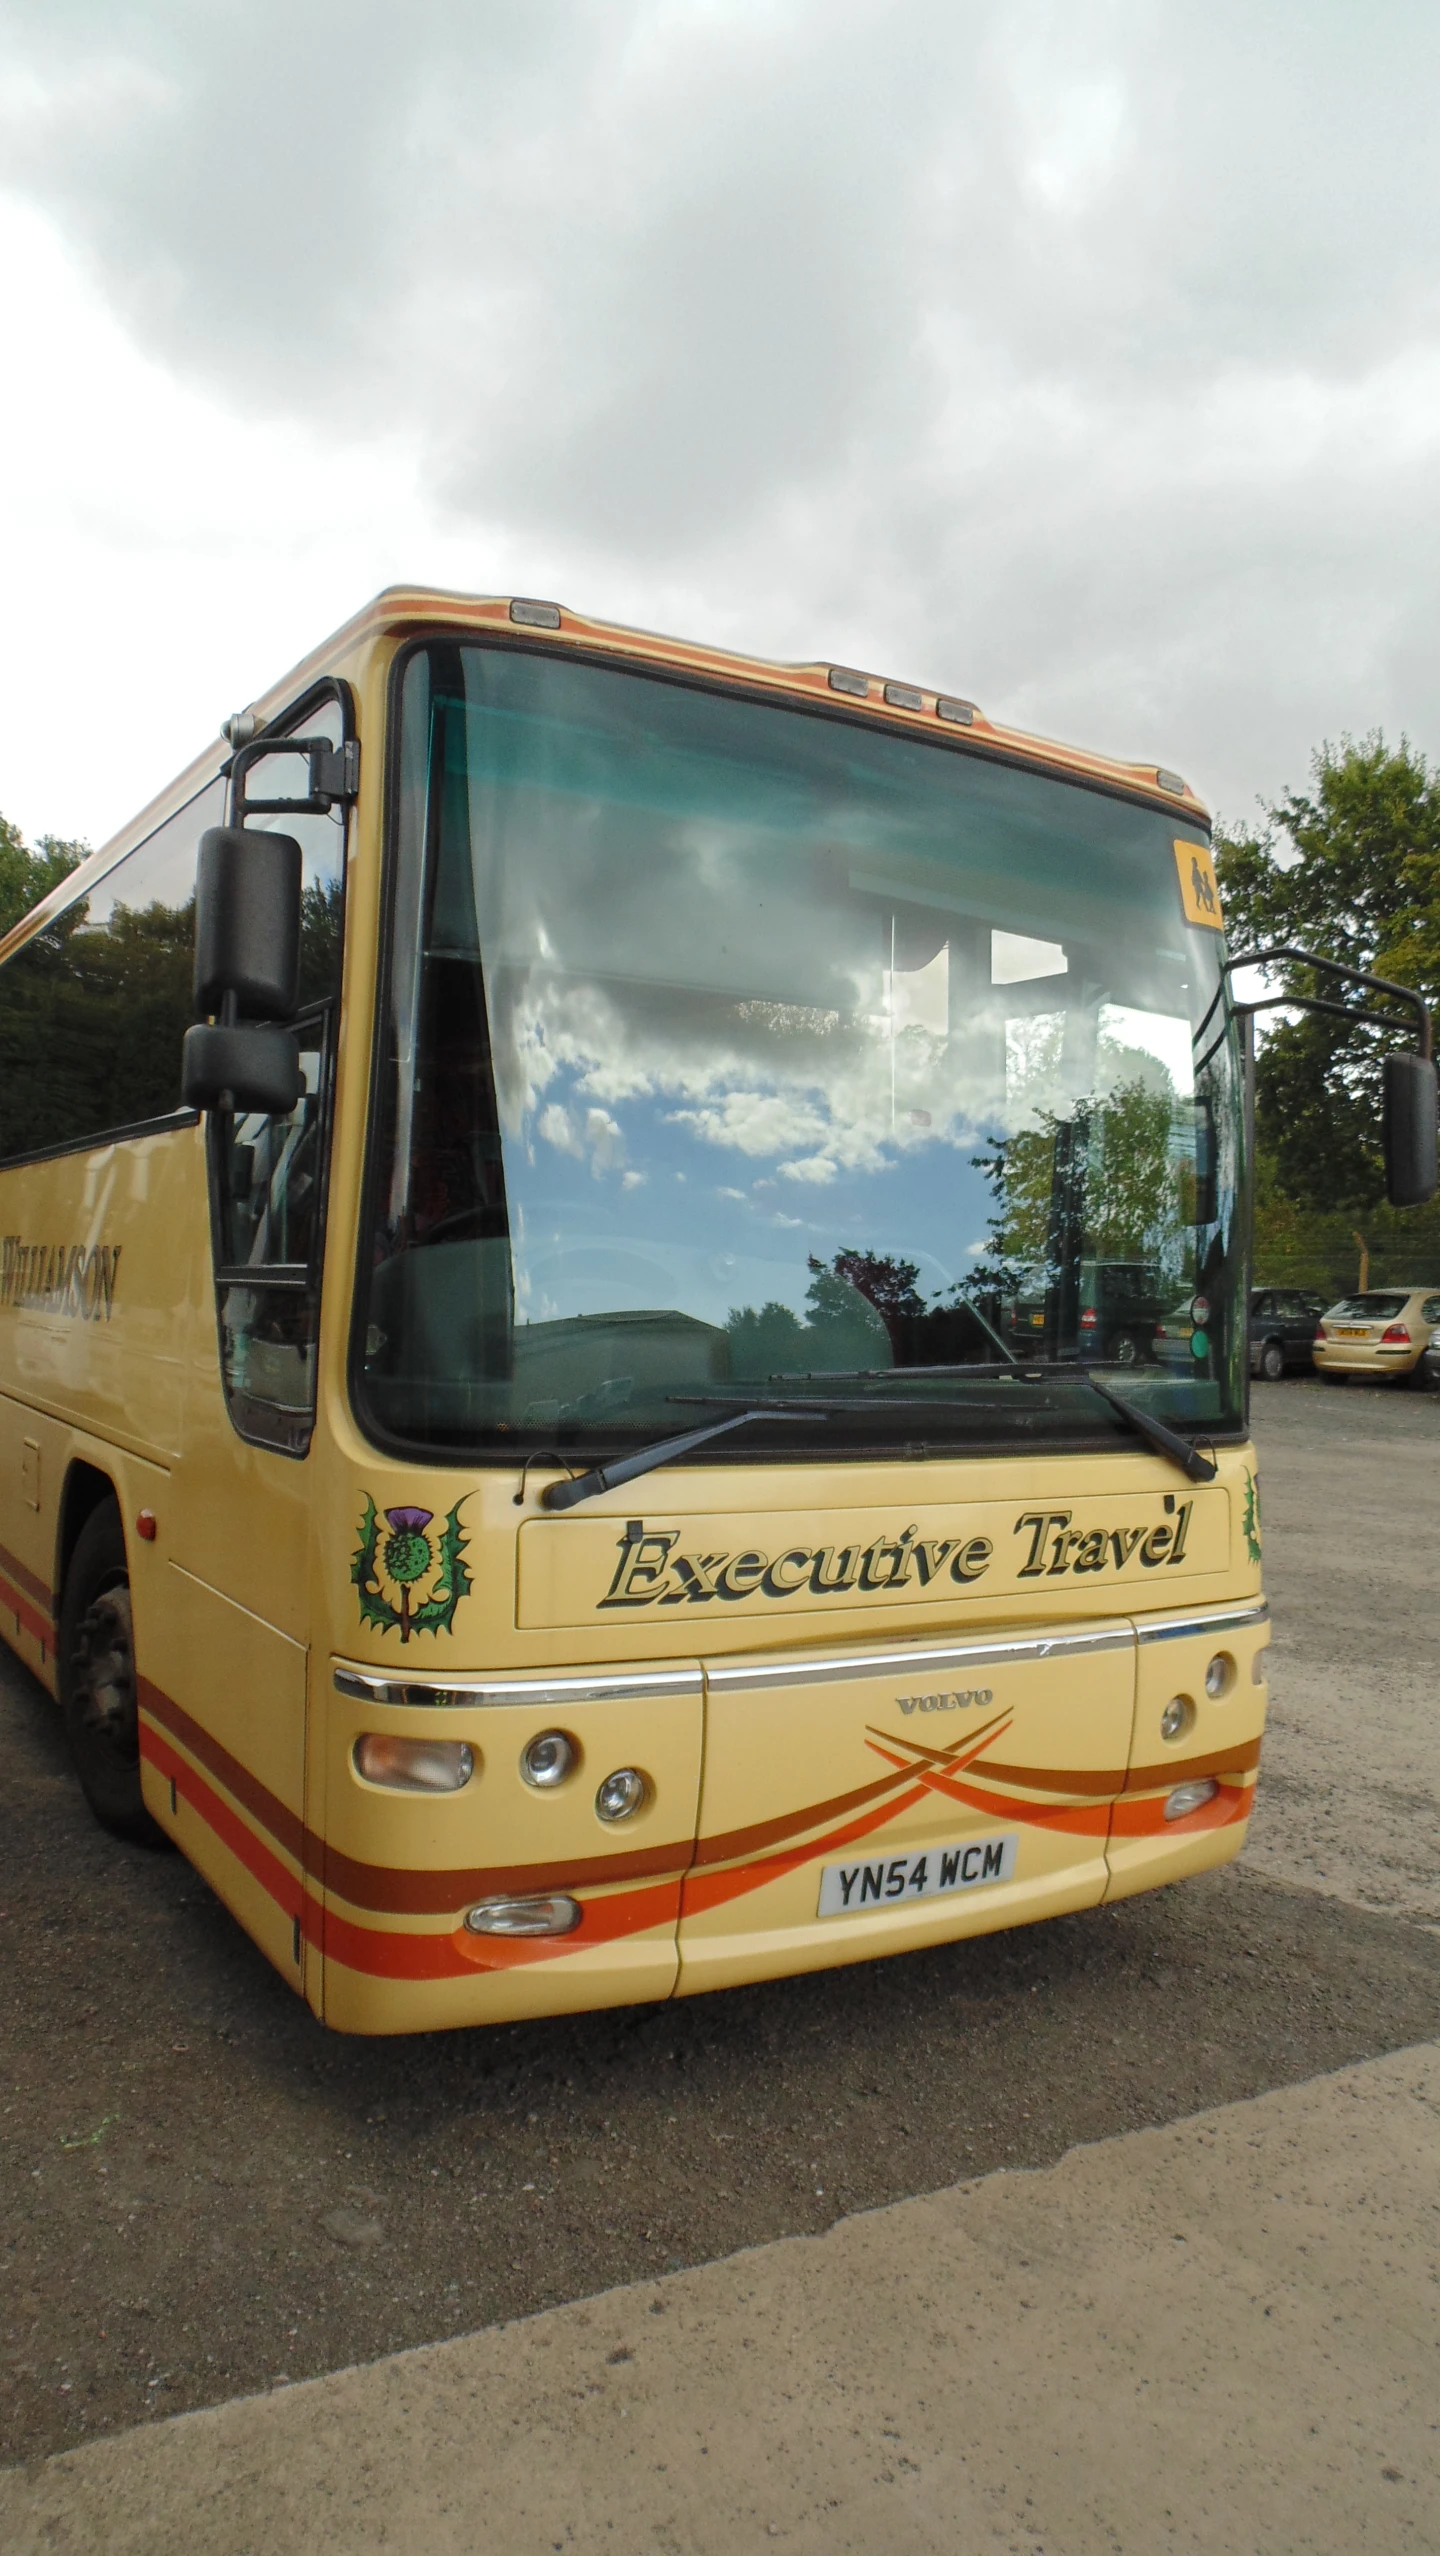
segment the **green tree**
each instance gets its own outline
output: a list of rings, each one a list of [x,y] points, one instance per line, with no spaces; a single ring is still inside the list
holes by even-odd
[[[26,845],[18,828],[0,814],[0,934],[6,933],[86,857],[91,849],[86,843],[42,836],[33,848]]]
[[[1258,833],[1221,832],[1216,862],[1232,950],[1288,942],[1414,988],[1434,1004],[1440,995],[1440,777],[1404,738],[1393,747],[1379,734],[1322,747],[1312,759],[1311,786],[1268,807]],[[1389,1041],[1383,1032],[1352,1029],[1318,1015],[1277,1022],[1265,1035],[1257,1066],[1257,1137],[1282,1193],[1309,1206],[1363,1216],[1372,1211],[1384,1194],[1379,1111],[1379,1059]],[[1334,993],[1313,972],[1288,966],[1278,971],[1278,991]]]

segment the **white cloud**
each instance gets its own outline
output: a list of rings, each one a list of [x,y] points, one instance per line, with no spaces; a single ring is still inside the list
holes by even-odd
[[[566,1108],[559,1103],[548,1104],[539,1115],[536,1122],[536,1133],[543,1140],[560,1151],[576,1158],[583,1158],[584,1149],[577,1131]]]
[[[1440,299],[1436,285],[1440,18],[1414,0],[1366,12],[1328,0],[1169,11],[1132,0],[930,0],[878,12],[861,0],[468,0],[465,9],[418,11],[393,0],[250,0],[244,20],[182,0],[9,0],[0,34],[0,311],[8,368],[0,441],[0,537],[6,564],[0,805],[30,828],[101,833],[130,813],[239,704],[390,577],[554,593],[594,610],[783,655],[839,656],[976,695],[996,715],[1179,766],[1233,811],[1295,779],[1320,735],[1382,722],[1440,744]]]

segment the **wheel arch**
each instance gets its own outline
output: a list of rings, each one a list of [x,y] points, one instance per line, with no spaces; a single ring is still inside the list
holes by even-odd
[[[120,1493],[112,1476],[85,1458],[74,1457],[67,1470],[61,1498],[57,1532],[55,1587],[56,1616],[77,1542],[90,1516],[109,1498],[120,1508]]]

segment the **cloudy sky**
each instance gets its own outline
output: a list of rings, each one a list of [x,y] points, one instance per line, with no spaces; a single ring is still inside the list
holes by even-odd
[[[995,716],[1179,767],[1232,819],[1302,777],[1316,740],[1381,724],[1440,754],[1440,10],[1413,0],[633,0],[0,0],[0,807],[28,830],[105,837],[253,694],[390,580],[554,595],[583,609],[780,656],[835,657],[971,694]]]

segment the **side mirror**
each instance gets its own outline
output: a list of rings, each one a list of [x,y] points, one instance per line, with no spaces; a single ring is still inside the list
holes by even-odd
[[[227,1023],[240,1019],[276,1021],[291,1018],[298,1004],[302,897],[302,856],[297,840],[282,834],[229,826],[209,829],[202,835],[197,866],[194,991],[196,1012],[219,1014]]]
[[[246,1024],[216,1025],[198,1024],[186,1031],[182,1052],[182,1102],[186,1108],[284,1116],[294,1108],[305,1087],[296,1037],[290,1030],[277,1026]]]
[[[1387,1196],[1391,1206],[1407,1207],[1425,1204],[1434,1196],[1437,1186],[1437,1074],[1432,1060],[1407,1052],[1389,1052],[1383,1058],[1383,1135]]]

